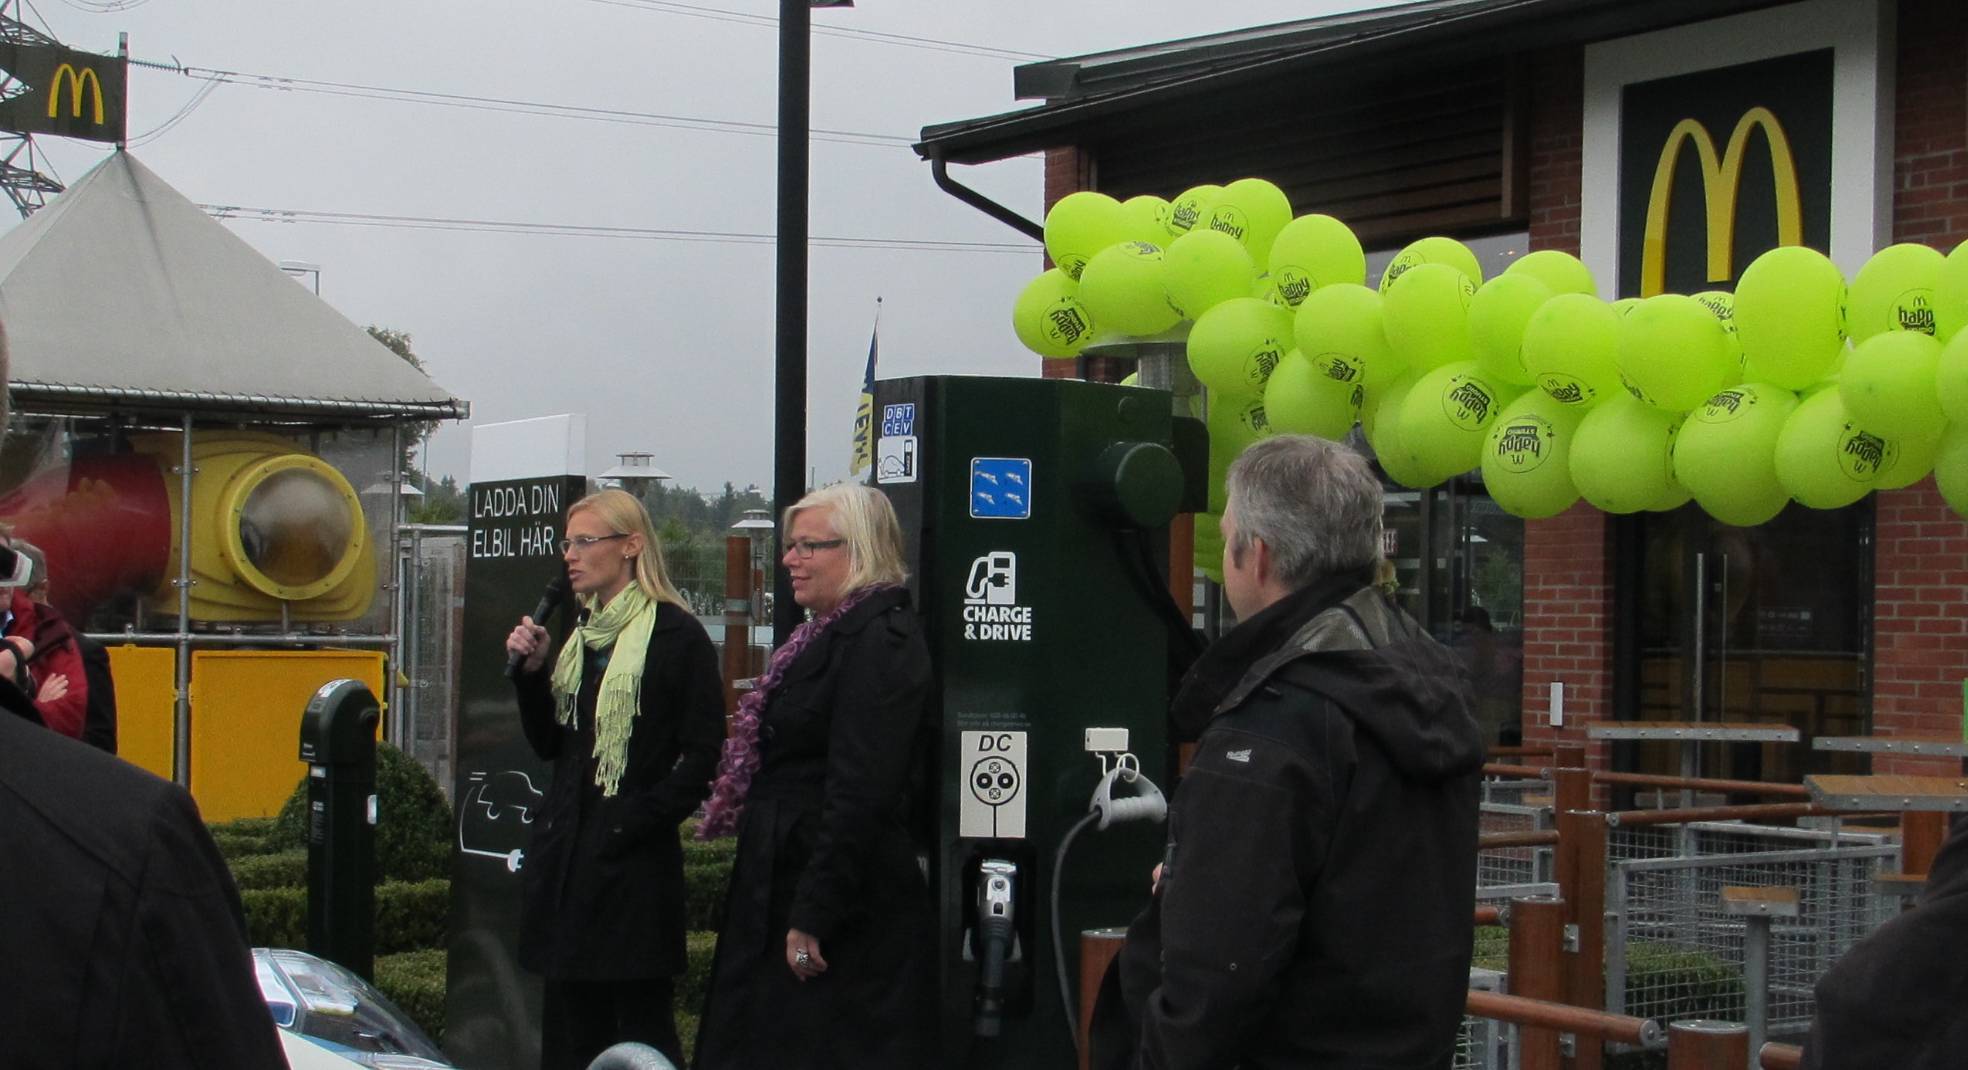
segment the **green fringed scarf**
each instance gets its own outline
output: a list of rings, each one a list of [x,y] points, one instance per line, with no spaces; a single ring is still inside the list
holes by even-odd
[[[594,780],[606,796],[615,796],[626,765],[628,744],[639,709],[639,694],[648,645],[657,614],[657,605],[633,581],[598,611],[592,611],[587,622],[576,628],[560,652],[550,680],[558,705],[557,721],[564,726],[575,723],[584,666],[583,649],[601,650],[613,645],[614,651],[602,675],[593,719],[597,765]]]

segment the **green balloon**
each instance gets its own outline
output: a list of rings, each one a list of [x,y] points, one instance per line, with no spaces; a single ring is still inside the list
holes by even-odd
[[[1684,417],[1642,403],[1630,397],[1616,396],[1588,412],[1579,424],[1570,453],[1571,475],[1583,498],[1607,513],[1625,514],[1654,509],[1680,492],[1673,473],[1674,439]]]
[[[1620,317],[1609,304],[1593,296],[1580,294],[1557,294],[1540,306],[1527,321],[1521,350],[1523,363],[1537,387],[1561,403],[1588,410],[1622,392],[1617,359]]]
[[[1108,195],[1092,191],[1079,191],[1067,195],[1054,204],[1047,214],[1044,223],[1045,249],[1056,265],[1074,280],[1078,280],[1087,263],[1097,254],[1115,243],[1130,240],[1135,227],[1129,214],[1118,201]]]
[[[1338,380],[1324,373],[1298,350],[1292,350],[1282,359],[1266,385],[1263,400],[1270,426],[1282,433],[1309,434],[1336,441],[1345,439],[1357,419],[1365,394],[1364,388],[1357,383]]]
[[[1663,293],[1645,300],[1622,319],[1617,336],[1618,363],[1624,385],[1635,398],[1670,412],[1685,413],[1720,389],[1730,367],[1723,328],[1709,309],[1689,296]]]
[[[1846,308],[1846,333],[1855,344],[1885,331],[1900,330],[1931,335],[1936,334],[1936,286],[1946,258],[1931,247],[1917,243],[1899,243],[1876,252],[1852,280]]]
[[[1376,459],[1389,478],[1406,487],[1422,489],[1441,483],[1451,473],[1431,471],[1403,442],[1401,420],[1406,401],[1419,377],[1410,371],[1389,385],[1374,404],[1371,422],[1363,419],[1363,426]]]
[[[1294,319],[1294,336],[1298,349],[1324,374],[1338,381],[1361,384],[1371,390],[1396,379],[1408,366],[1391,351],[1384,329],[1382,297],[1374,291],[1356,283],[1334,283],[1318,288],[1300,304]]]
[[[1406,396],[1400,415],[1401,442],[1429,471],[1450,475],[1478,467],[1486,434],[1507,399],[1483,374],[1473,360],[1438,367],[1422,374]]]
[[[1741,275],[1735,290],[1734,316],[1746,380],[1775,385],[1792,391],[1801,390],[1822,379],[1844,349],[1843,314],[1848,288],[1836,264],[1817,251],[1800,245],[1774,248],[1757,257]]]
[[[1532,386],[1533,378],[1523,361],[1522,350],[1525,329],[1532,315],[1554,295],[1552,289],[1534,273],[1505,273],[1483,284],[1471,298],[1467,316],[1468,331],[1478,362],[1486,375],[1505,383],[1520,386]]]
[[[1453,363],[1474,360],[1476,354],[1469,337],[1467,322],[1468,308],[1476,286],[1459,270],[1444,264],[1421,263],[1407,270],[1394,284],[1382,290],[1384,326],[1391,349],[1407,365],[1425,371]]]
[[[1597,294],[1597,286],[1588,268],[1576,257],[1560,250],[1546,249],[1531,252],[1513,262],[1503,274],[1529,275],[1541,281],[1555,293]]]
[[[1268,271],[1274,278],[1277,291],[1291,307],[1296,308],[1312,293],[1325,286],[1337,284],[1364,285],[1366,268],[1363,249],[1357,237],[1343,222],[1327,215],[1309,214],[1292,220],[1277,234],[1270,251]]]
[[[1379,288],[1384,296],[1396,281],[1414,267],[1431,263],[1449,266],[1463,274],[1469,281],[1472,289],[1482,284],[1484,279],[1479,262],[1474,253],[1459,241],[1447,237],[1433,236],[1420,239],[1403,248],[1389,263],[1379,282]]]
[[[1953,512],[1968,520],[1968,425],[1955,424],[1950,426],[1939,442],[1933,468],[1935,480],[1943,499]]]
[[[1557,515],[1573,505],[1580,497],[1569,473],[1570,446],[1582,413],[1534,389],[1523,394],[1505,406],[1489,430],[1483,447],[1480,464],[1486,489],[1498,506],[1512,515],[1529,519],[1541,519]]]
[[[1187,232],[1174,239],[1167,251],[1165,281],[1169,299],[1185,318],[1196,319],[1213,307],[1232,298],[1249,296],[1256,269],[1247,250],[1232,237],[1212,230],[1200,229]]]
[[[1890,331],[1878,334],[1857,345],[1847,358],[1838,382],[1840,395],[1850,416],[1862,426],[1893,429],[1895,436],[1937,437],[1947,419],[1936,393],[1942,345],[1929,335],[1903,331]]]
[[[1242,242],[1258,266],[1268,264],[1273,244],[1278,234],[1292,220],[1292,208],[1288,198],[1275,184],[1260,178],[1242,178],[1225,185],[1209,206],[1208,228],[1230,235]]]
[[[1942,349],[1938,358],[1936,379],[1937,399],[1948,420],[1958,425],[1968,424],[1968,331],[1958,332]]]
[[[1068,358],[1076,355],[1090,343],[1094,335],[1094,320],[1079,297],[1079,285],[1059,268],[1046,270],[1027,284],[1015,302],[1012,316],[1014,331],[1020,342],[1037,354],[1050,358]]]
[[[1221,516],[1219,511],[1196,514],[1194,520],[1194,539],[1193,564],[1196,570],[1218,584],[1223,582],[1222,565],[1224,541],[1221,534]]]
[[[1794,500],[1813,509],[1835,509],[1851,504],[1875,488],[1882,472],[1894,466],[1898,444],[1859,425],[1849,416],[1838,390],[1823,390],[1804,398],[1789,416],[1778,439],[1775,460],[1778,478]]]
[[[1610,306],[1619,318],[1624,319],[1630,312],[1641,304],[1644,299],[1635,297],[1621,299],[1611,302]]]
[[[1943,343],[1952,340],[1968,325],[1968,241],[1962,241],[1946,258],[1937,276],[1935,291],[1936,335]]]
[[[1715,290],[1699,292],[1691,296],[1709,310],[1723,328],[1726,354],[1725,372],[1721,386],[1725,388],[1737,385],[1744,381],[1743,359],[1738,330],[1734,318],[1735,295],[1727,291]]]
[[[1292,312],[1256,298],[1242,297],[1221,302],[1198,317],[1187,339],[1188,364],[1200,383],[1219,394],[1250,399],[1259,398],[1276,365],[1292,347]]]
[[[1144,194],[1132,197],[1121,203],[1132,223],[1132,239],[1166,248],[1176,235],[1168,228],[1168,219],[1171,208],[1170,202],[1158,196]]]
[[[1786,420],[1799,404],[1796,394],[1771,384],[1742,384],[1720,391],[1690,413],[1677,435],[1673,456],[1674,475],[1708,514],[1727,524],[1747,527],[1763,523],[1774,517],[1788,502],[1791,496],[1778,479],[1775,466],[1776,443]]]
[[[1879,491],[1902,489],[1920,481],[1933,471],[1941,442],[1941,433],[1929,436],[1903,435],[1894,442],[1897,448],[1890,463],[1880,474],[1874,488]]]
[[[1200,225],[1206,229],[1211,206],[1222,187],[1212,184],[1202,184],[1184,191],[1172,201],[1167,226],[1171,233],[1177,237],[1194,229]]]
[[[1088,263],[1080,280],[1080,299],[1102,329],[1129,336],[1148,336],[1168,330],[1181,320],[1181,315],[1169,302],[1164,287],[1165,264],[1162,249],[1149,243],[1129,241],[1116,244],[1095,255]]]

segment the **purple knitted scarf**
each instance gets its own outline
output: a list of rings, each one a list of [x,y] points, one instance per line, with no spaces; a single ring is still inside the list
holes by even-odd
[[[825,630],[868,597],[895,585],[875,585],[855,590],[830,612],[802,623],[773,655],[755,687],[739,700],[723,750],[705,815],[696,832],[697,838],[706,840],[735,833],[754,776],[762,763],[758,743],[762,711],[786,670]]]

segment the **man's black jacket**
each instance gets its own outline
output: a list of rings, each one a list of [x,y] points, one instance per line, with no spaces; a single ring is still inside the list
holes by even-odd
[[[1200,662],[1176,707],[1213,697],[1212,713],[1172,805],[1165,870],[1148,910],[1132,927],[1096,1021],[1095,1065],[1104,1068],[1348,1068],[1354,1070],[1429,1070],[1449,1066],[1465,998],[1472,945],[1479,774],[1484,752],[1457,660],[1377,592],[1346,576],[1303,591],[1257,615]]]

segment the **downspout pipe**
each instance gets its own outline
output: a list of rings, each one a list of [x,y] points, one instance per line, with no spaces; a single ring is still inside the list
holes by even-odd
[[[1040,243],[1044,242],[1044,230],[1041,224],[1035,223],[1012,210],[957,182],[949,176],[947,161],[940,157],[930,157],[933,176],[938,187],[955,198],[1005,224]]]

